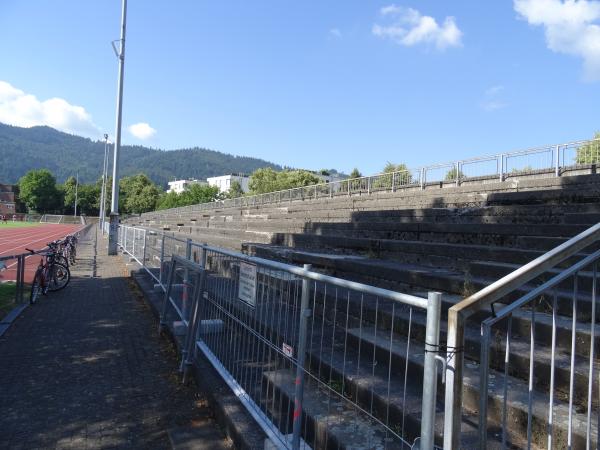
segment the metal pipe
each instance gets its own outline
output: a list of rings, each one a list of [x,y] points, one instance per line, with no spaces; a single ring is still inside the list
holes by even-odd
[[[118,220],[119,210],[118,206],[119,192],[119,155],[121,144],[122,108],[123,92],[124,71],[125,51],[126,21],[127,5],[127,0],[122,0],[122,16],[120,46],[117,56],[119,60],[119,69],[117,102],[116,115],[116,126],[114,152],[113,166],[112,193],[108,255],[117,255],[118,225]]]
[[[310,288],[308,278],[302,279],[302,287],[300,313],[299,333],[297,354],[296,361],[296,372],[294,401],[293,424],[292,449],[297,450],[300,448],[300,436],[302,420],[302,408],[304,393],[304,369],[306,350],[306,342],[308,319],[311,315],[311,311],[309,308],[309,296]],[[303,270],[310,271],[312,266],[306,263]]]
[[[436,356],[439,352],[439,339],[441,308],[441,293],[437,292],[428,292],[428,299],[426,325],[424,373],[423,376],[423,389],[420,450],[433,450],[434,446],[437,381],[437,377]]]

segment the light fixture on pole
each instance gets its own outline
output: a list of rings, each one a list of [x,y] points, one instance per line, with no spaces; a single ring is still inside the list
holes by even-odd
[[[113,164],[112,193],[109,234],[108,255],[117,255],[118,230],[119,216],[118,206],[119,188],[119,154],[121,143],[122,102],[123,92],[125,49],[126,22],[127,0],[122,0],[122,16],[120,46],[118,50],[113,40],[112,45],[119,62],[118,92],[117,96],[116,125]]]

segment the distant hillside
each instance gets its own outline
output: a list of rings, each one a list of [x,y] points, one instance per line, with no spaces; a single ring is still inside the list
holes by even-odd
[[[46,168],[55,174],[58,182],[63,182],[70,176],[79,173],[80,182],[85,183],[95,182],[101,175],[104,153],[104,143],[64,133],[49,127],[20,128],[0,123],[0,183],[15,183],[28,171],[32,169]],[[261,167],[271,167],[280,171],[281,166],[257,158],[241,157],[201,148],[194,148],[166,151],[153,149],[141,146],[122,146],[120,176],[132,175],[141,172],[145,173],[155,182],[164,187],[175,177],[204,179],[208,177],[238,172],[249,173]]]

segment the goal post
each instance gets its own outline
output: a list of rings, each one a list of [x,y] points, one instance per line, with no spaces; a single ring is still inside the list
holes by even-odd
[[[40,218],[40,223],[44,223],[59,224],[63,222],[65,216],[61,215],[45,214]]]

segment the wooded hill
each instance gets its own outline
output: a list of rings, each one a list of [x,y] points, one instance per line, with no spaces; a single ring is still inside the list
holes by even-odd
[[[104,153],[104,142],[67,134],[45,126],[25,128],[11,126],[0,123],[0,183],[15,184],[27,171],[33,169],[48,168],[56,177],[58,182],[62,183],[70,176],[74,176],[78,171],[80,183],[94,183],[101,175]],[[256,158],[236,156],[198,147],[166,151],[140,146],[122,146],[120,176],[134,175],[141,172],[146,174],[156,183],[165,188],[168,182],[174,178],[193,178],[200,179],[232,173],[250,173],[259,168],[268,167],[280,170],[281,166]]]

